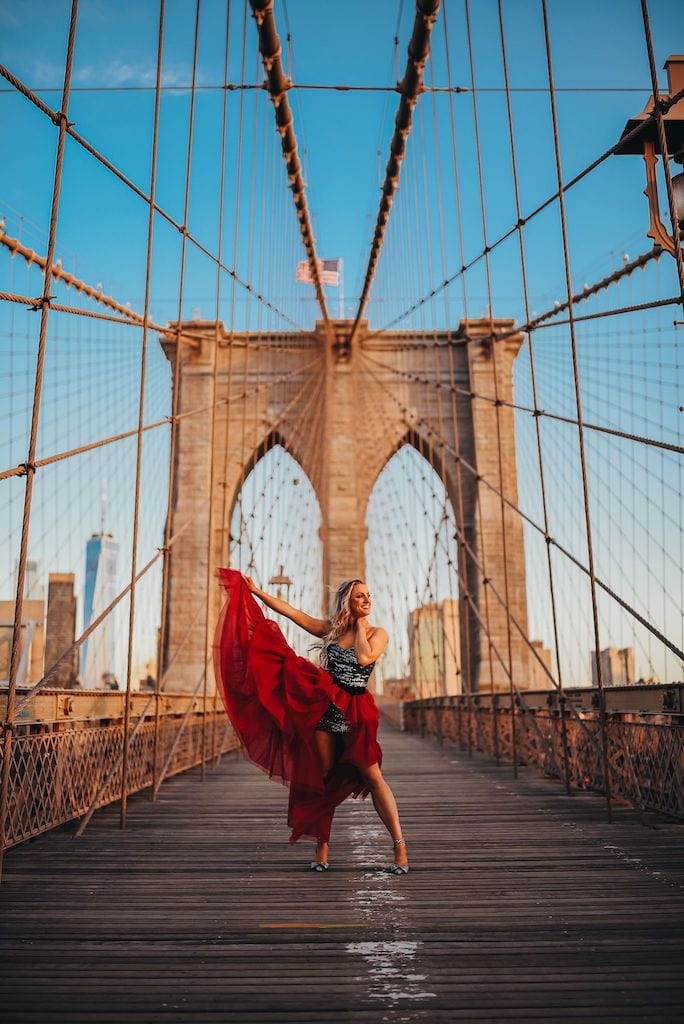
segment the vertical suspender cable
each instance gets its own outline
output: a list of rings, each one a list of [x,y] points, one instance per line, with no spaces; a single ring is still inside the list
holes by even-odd
[[[211,591],[215,583],[211,576],[211,557],[214,544],[214,525],[216,441],[216,404],[219,342],[220,338],[221,268],[223,248],[223,230],[226,142],[227,131],[228,83],[230,35],[230,0],[226,0],[226,6],[223,79],[224,86],[222,104],[217,215],[218,222],[216,288],[214,336],[214,347],[212,361],[212,410],[210,434],[211,440],[211,453],[209,495],[209,512],[207,566],[207,597],[205,609],[205,648],[208,647],[209,615],[212,603]],[[216,739],[217,733],[218,689],[215,685],[212,712],[212,732],[211,751],[212,763],[217,759]],[[203,772],[205,761],[204,756],[202,760]]]
[[[284,71],[281,60],[281,47],[276,28],[273,10],[273,0],[250,0],[258,31],[260,52],[262,56],[268,90],[275,109],[276,126],[281,138],[282,151],[287,167],[289,184],[292,191],[301,233],[322,317],[328,331],[331,327],[321,282],[315,245],[297,147],[292,114],[287,97],[287,92],[291,84]]]
[[[612,802],[605,697],[600,649],[598,610],[587,471],[581,393],[574,318],[574,308],[569,256],[566,219],[555,96],[547,7],[546,0],[541,0],[543,17],[545,46],[556,173],[558,188],[558,197],[565,279],[568,307],[568,317],[578,434],[578,446],[580,461],[592,613],[599,702],[600,731],[604,765],[604,779],[608,820],[612,820]]]
[[[55,121],[58,130],[49,227],[42,296],[39,301],[40,318],[29,442],[25,466],[26,480],[17,575],[16,599],[11,646],[6,714],[3,729],[2,743],[3,747],[2,776],[0,784],[0,872],[5,844],[5,833],[8,811],[10,768],[14,722],[17,675],[21,652],[21,633],[26,569],[35,466],[35,457],[40,414],[50,301],[51,269],[54,262],[56,230],[60,199],[65,138],[68,125],[68,111],[72,72],[75,35],[79,0],[72,0],[66,55],[61,107]]]
[[[424,66],[429,55],[432,28],[440,6],[440,0],[416,0],[416,12],[412,34],[408,47],[408,59],[404,77],[398,87],[401,97],[395,120],[395,129],[390,145],[390,153],[386,168],[385,178],[361,296],[350,336],[349,345],[353,345],[365,309],[384,237],[394,196],[398,188],[401,167],[406,148],[407,139],[411,129],[413,111],[422,88]]]
[[[246,306],[243,327],[244,333],[244,350],[242,372],[244,397],[241,404],[240,447],[240,475],[238,485],[238,500],[240,516],[240,535],[244,534],[246,527],[244,513],[244,503],[245,499],[244,486],[248,470],[246,449],[249,378],[250,372],[257,367],[253,366],[254,359],[250,334],[252,297],[250,293],[246,298]],[[258,93],[254,98],[252,113],[253,118],[248,207],[247,265],[246,278],[251,280],[254,241],[254,210],[256,186],[256,162],[258,131],[258,104],[259,98]],[[240,571],[251,575],[253,570],[251,556],[244,566],[242,562],[242,544],[240,550]],[[259,63],[255,54],[255,64]],[[254,399],[258,400],[258,392]]]
[[[463,465],[461,455],[461,443],[456,400],[454,360],[454,346],[452,342],[448,291],[445,287],[444,294],[448,341],[449,375],[456,458],[456,478],[458,509],[458,530],[462,531],[463,536],[458,538],[458,565],[462,591],[466,595],[463,604],[464,612],[461,622],[465,626],[466,642],[466,671],[464,675],[467,696],[468,716],[471,709],[474,671],[471,643],[471,596],[468,572],[468,555],[465,543],[465,522],[463,492]],[[464,263],[464,245],[459,170],[457,155],[455,122],[448,29],[448,14],[445,0],[444,1],[443,29],[448,92],[448,102],[452,161],[454,176],[457,233],[459,257],[462,267]],[[498,735],[498,721],[493,689],[493,669],[491,649],[489,644],[489,664],[492,695],[493,741],[495,759],[499,762]],[[467,319],[467,287],[466,274],[461,274],[461,284],[464,315]],[[442,255],[443,278],[447,279],[446,252],[444,248]],[[469,362],[469,344],[466,338],[466,362]],[[486,604],[487,623],[489,622],[488,608]]]
[[[139,519],[146,373],[149,309],[151,286],[151,267],[154,227],[154,201],[156,182],[160,75],[161,71],[161,53],[162,37],[160,28],[153,134],[153,150],[148,218],[143,336],[141,345],[138,423],[133,518],[133,534],[131,550],[131,566],[129,616],[129,636],[127,662],[126,691],[124,710],[124,737],[121,786],[120,826],[125,826],[127,812],[130,714],[131,710],[131,683],[135,611],[138,533]],[[183,247],[185,244],[187,226],[184,218]],[[199,4],[197,0],[195,35],[197,38],[197,24]]]
[[[223,442],[224,451],[223,466],[223,491],[221,528],[229,538],[230,533],[230,519],[233,510],[229,505],[229,480],[232,404],[230,400],[233,379],[236,291],[236,283],[233,277],[231,291],[229,336],[228,345],[228,361],[226,377],[226,427]],[[237,146],[235,158],[236,175],[233,214],[232,260],[234,269],[237,265],[240,215],[240,201],[242,182],[242,151],[244,116],[245,92],[241,89],[239,95],[237,134]],[[240,72],[240,85],[245,84],[246,51],[247,0],[244,0],[242,27],[242,42]],[[229,548],[228,542],[224,547]]]
[[[548,512],[540,417],[535,414],[534,421],[545,539],[546,556],[557,674],[561,723],[561,738],[563,754],[563,769],[566,791],[570,792],[570,777],[568,743],[560,648],[560,641],[557,616],[557,608],[551,552]],[[509,138],[520,260],[525,316],[525,322],[529,324],[531,316],[529,301],[527,269],[520,200],[517,157],[513,124],[502,2],[498,0],[498,12]],[[538,412],[536,373],[534,350],[533,332],[528,330],[527,335],[532,395],[534,411]]]
[[[172,398],[167,509],[164,531],[161,604],[157,668],[155,684],[155,707],[152,767],[152,798],[156,792],[161,718],[161,688],[166,656],[165,636],[168,608],[169,569],[171,553],[169,544],[171,537],[171,516],[174,478],[176,422],[178,391],[177,371],[174,366],[174,382],[172,386]],[[160,0],[157,50],[151,167],[150,205],[148,213],[148,225],[146,271],[146,303],[149,303],[150,277],[154,214],[154,193],[156,182],[156,171],[159,115],[161,92],[161,78],[165,8],[165,0]],[[175,362],[179,363],[179,345],[177,340]]]
[[[435,171],[439,228],[440,251],[442,275],[446,278],[446,246],[445,227],[442,198],[442,180],[440,168],[440,155],[436,99],[433,91],[431,98],[433,141],[435,152]],[[442,481],[446,493],[448,494],[446,467],[445,432],[445,416],[441,399],[442,375],[442,358],[437,343],[437,333],[434,300],[433,298],[433,367],[437,388],[438,417],[441,453],[440,457]],[[447,360],[449,372],[450,392],[452,398],[451,413],[454,438],[458,438],[458,428],[453,391],[452,358],[452,346],[449,339],[447,345]],[[459,642],[457,671],[462,687],[463,675],[463,660]],[[453,578],[453,570],[456,569],[456,592],[458,592],[458,563],[455,568],[449,560],[450,578]],[[450,335],[448,300],[445,295],[446,328]],[[430,70],[431,85],[434,86],[432,64]],[[456,472],[458,477],[460,468],[456,465]]]
[[[437,409],[437,431],[431,429],[427,439],[428,454],[427,461],[436,473],[435,436],[440,446],[439,471],[444,474],[444,436],[442,427],[440,386],[438,365],[434,360],[436,353],[436,335],[434,317],[434,296],[430,304],[433,333],[432,345],[425,340],[427,329],[424,309],[421,307],[421,331],[423,342],[417,351],[423,352],[421,358],[424,378],[427,386],[427,410],[430,424],[434,424],[433,399]],[[430,225],[430,210],[428,201],[425,130],[422,106],[418,112],[418,133],[420,157],[420,167],[422,171],[422,190],[418,189],[418,159],[416,159],[416,170],[414,194],[417,221],[420,222],[419,207],[419,191],[422,191],[424,207],[425,238],[428,270],[428,280],[432,280],[432,241]],[[432,563],[435,573],[435,585],[434,592],[430,589],[430,595],[438,609],[439,589],[437,555],[442,518],[434,537],[434,554]],[[434,377],[431,383],[428,356],[428,347],[432,349],[433,354]],[[442,483],[444,487],[444,502],[441,517],[445,514],[447,500],[446,477],[442,475]],[[436,652],[440,635],[435,615],[435,630],[433,638]],[[431,477],[432,499],[431,506],[435,506],[437,497],[434,491],[434,477]],[[442,665],[446,673],[446,659]],[[447,637],[444,630],[442,636]]]
[[[465,13],[470,73],[480,201],[489,315],[492,331],[490,346],[495,406],[495,414],[497,445],[497,460],[501,521],[501,537],[505,604],[506,608],[508,665],[511,732],[511,746],[513,774],[517,778],[518,768],[517,757],[516,704],[515,685],[513,675],[512,642],[510,614],[506,524],[505,515],[503,464],[501,446],[501,425],[500,421],[501,403],[499,397],[497,357],[497,340],[493,331],[491,278],[487,232],[484,182],[482,168],[479,123],[475,83],[474,63],[470,22],[469,0],[465,0]]]
[[[473,461],[475,500],[481,557],[481,571],[467,543],[466,522],[462,521],[460,543],[465,552],[464,557],[468,587],[471,579],[477,581],[478,573],[482,578],[482,583],[486,628],[490,690],[493,708],[494,723],[493,727],[495,748],[498,756],[498,718],[495,706],[494,676],[489,601],[486,549],[482,522],[480,486],[477,477],[477,450],[474,446],[472,455]],[[450,129],[460,256],[463,267],[464,253],[460,176],[457,155],[454,111],[446,0],[444,0],[444,18],[445,58],[449,91],[448,97],[450,116]],[[469,650],[473,659],[470,669],[467,706],[468,710],[468,751],[472,756],[472,736],[474,665],[475,652]],[[466,330],[464,341],[470,403],[472,408],[473,366],[471,340]],[[464,320],[467,326],[469,318],[469,305],[466,272],[461,275]],[[472,594],[473,603],[468,603],[477,622],[477,633],[481,635],[482,623],[477,611],[474,594]],[[460,473],[463,467],[461,452],[457,449]],[[468,554],[472,564],[472,576],[468,571]],[[473,534],[472,544],[476,546],[478,538]]]

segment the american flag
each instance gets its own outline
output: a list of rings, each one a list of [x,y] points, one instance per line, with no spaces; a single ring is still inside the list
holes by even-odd
[[[317,261],[318,271],[322,284],[337,287],[339,283],[341,259],[338,258],[334,259],[320,259]],[[302,283],[313,284],[309,262],[305,260],[297,263],[296,276],[296,281]]]

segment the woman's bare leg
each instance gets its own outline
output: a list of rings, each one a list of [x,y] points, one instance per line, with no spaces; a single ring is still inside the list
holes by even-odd
[[[334,755],[335,743],[333,734],[327,732],[321,729],[314,730],[314,739],[321,762],[322,771],[324,776],[332,769],[334,761]]]
[[[335,739],[333,735],[323,730],[317,729],[314,733],[314,738],[317,750],[321,761],[321,765],[324,777],[329,773],[333,766],[334,762]],[[319,840],[316,849],[315,860],[319,862],[326,862],[328,858],[329,845],[327,841]]]
[[[402,835],[397,805],[395,798],[390,787],[382,775],[379,765],[376,763],[372,765],[360,767],[370,791],[376,812],[394,840],[402,839]],[[394,847],[394,862],[398,865],[408,865],[405,843]]]

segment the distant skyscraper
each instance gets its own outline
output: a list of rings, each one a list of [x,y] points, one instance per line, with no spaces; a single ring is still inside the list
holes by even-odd
[[[27,600],[44,600],[44,589],[38,560],[27,559],[24,580],[24,592],[23,597]],[[18,561],[15,565],[15,571],[13,591],[13,597],[16,593],[16,589],[18,576]]]
[[[423,605],[411,613],[409,625],[410,635],[410,661],[411,683],[417,697],[427,697],[461,693],[459,615],[458,600],[446,599],[438,604]]]
[[[630,685],[634,683],[634,663],[632,646],[620,650],[614,647],[608,647],[600,651],[600,657],[602,672],[602,681],[604,686]],[[592,686],[598,686],[598,678],[595,651],[592,651]]]
[[[41,679],[43,671],[44,641],[44,600],[25,598],[23,604],[21,634],[21,652],[17,675],[17,684],[22,686],[36,682]],[[15,605],[15,599],[0,601],[0,683],[8,680],[10,663]]]
[[[22,686],[37,682],[42,677],[44,650],[44,590],[38,560],[27,559],[25,571],[21,631],[21,652],[17,672],[17,685]],[[0,601],[0,681],[7,682],[9,674],[15,607],[15,598],[18,579],[18,560],[15,567],[11,599]]]
[[[530,659],[531,673],[531,689],[554,689],[552,669],[552,653],[550,649],[546,648],[541,640],[531,640],[530,644],[537,657],[533,655]]]
[[[118,581],[117,577],[119,545],[110,534],[102,532],[91,537],[86,544],[86,566],[84,600],[84,630],[114,600],[118,592]],[[81,676],[83,687],[90,689],[99,689],[106,686],[102,676],[116,676],[115,655],[115,628],[114,613],[110,613],[103,622],[84,643],[81,648]]]

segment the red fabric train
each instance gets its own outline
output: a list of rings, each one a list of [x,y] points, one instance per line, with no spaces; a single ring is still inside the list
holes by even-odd
[[[364,797],[369,793],[358,767],[382,762],[382,751],[377,741],[378,712],[372,693],[350,694],[337,685],[329,673],[292,651],[277,624],[267,619],[238,571],[222,568],[217,573],[227,598],[218,621],[214,644],[215,675],[227,713],[249,759],[269,775],[290,786],[288,816],[292,844],[303,835],[318,839],[328,840],[335,808],[350,795]],[[314,739],[314,729],[332,700],[349,723],[349,731],[338,736],[338,750],[333,770],[324,778]]]

